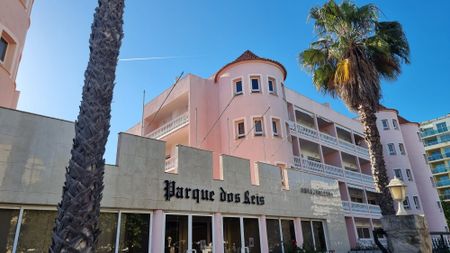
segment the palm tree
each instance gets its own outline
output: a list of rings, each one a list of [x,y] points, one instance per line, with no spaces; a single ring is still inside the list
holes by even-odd
[[[79,115],[75,124],[75,135],[71,152],[71,158],[66,169],[66,179],[63,189],[62,201],[58,204],[58,213],[53,231],[52,242],[49,252],[95,252],[95,245],[99,234],[98,223],[100,203],[102,197],[104,168],[105,162],[103,158],[107,138],[109,134],[111,105],[117,63],[123,32],[122,28],[123,22],[124,0],[99,0],[94,16],[90,38],[90,56],[87,68],[85,72],[85,78]]]
[[[401,25],[397,22],[378,22],[379,11],[376,6],[370,4],[359,7],[349,1],[344,1],[339,5],[330,0],[321,7],[312,8],[309,15],[314,21],[314,27],[319,39],[311,44],[309,48],[300,53],[299,61],[307,70],[313,74],[313,82],[317,89],[323,92],[342,99],[349,109],[358,113],[363,126],[369,148],[372,170],[377,187],[380,192],[380,205],[383,215],[395,214],[391,196],[387,188],[388,180],[379,133],[376,124],[376,113],[380,105],[381,92],[380,79],[394,80],[399,76],[402,63],[409,63],[409,46]]]

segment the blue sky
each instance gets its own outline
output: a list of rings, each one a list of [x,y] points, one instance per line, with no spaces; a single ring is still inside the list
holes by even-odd
[[[307,47],[314,38],[312,23],[307,21],[309,9],[325,2],[308,0],[296,1],[269,1],[245,0],[220,1],[202,0],[189,1],[181,0],[165,1],[143,0],[127,0],[126,4],[124,26],[125,35],[120,54],[120,58],[149,57],[164,57],[169,56],[175,58],[144,61],[119,61],[112,111],[111,134],[107,145],[106,158],[108,163],[115,163],[117,133],[126,130],[140,120],[141,113],[142,93],[145,88],[147,102],[169,86],[182,71],[207,77],[248,49],[260,56],[277,60],[285,66],[288,72],[286,86],[320,102],[329,102],[334,109],[349,116],[354,116],[342,103],[316,91],[311,82],[311,76],[298,65],[298,53]],[[32,12],[31,23],[16,84],[21,92],[18,109],[73,121],[77,118],[84,72],[88,58],[88,39],[96,1],[68,1],[47,0],[35,2]],[[382,20],[396,20],[402,23],[411,47],[411,64],[404,67],[401,77],[396,82],[383,82],[383,96],[382,103],[389,107],[397,108],[403,116],[413,121],[422,121],[450,113],[450,28],[449,2],[442,0],[417,1],[400,1],[384,0],[373,2],[383,11]],[[355,3],[362,4],[370,2],[363,0]]]

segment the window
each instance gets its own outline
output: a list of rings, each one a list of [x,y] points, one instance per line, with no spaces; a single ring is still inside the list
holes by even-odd
[[[442,135],[440,138],[441,142],[446,142],[450,141],[450,134],[444,134],[446,135]]]
[[[243,119],[242,121],[240,121],[236,122],[236,135],[238,139],[246,137],[245,136],[245,127]]]
[[[404,208],[406,209],[410,209],[409,197],[407,195],[405,199],[403,202]]]
[[[258,77],[251,77],[251,89],[252,93],[259,92],[260,92],[260,78]]]
[[[357,232],[359,240],[360,239],[368,239],[372,238],[370,236],[370,231],[368,227],[357,227]]]
[[[274,78],[269,78],[268,81],[268,87],[269,93],[276,95],[277,94],[276,83]]]
[[[416,209],[420,209],[420,205],[419,201],[418,196],[413,196],[413,199]]]
[[[404,144],[400,143],[399,144],[399,148],[401,155],[405,155],[406,154],[404,146]]]
[[[399,179],[403,180],[402,172],[401,169],[394,169],[394,173],[395,177],[397,177]]]
[[[43,252],[48,251],[48,249],[51,244],[51,237],[54,224],[57,213],[55,211],[35,210],[24,210],[23,213],[19,235],[19,238],[17,246],[17,252]],[[102,229],[102,234],[104,233]]]
[[[390,155],[396,155],[395,145],[393,143],[389,143],[388,146],[388,150]]]
[[[387,119],[384,119],[382,120],[383,130],[388,130],[389,128],[389,124]]]
[[[242,80],[240,79],[233,81],[234,95],[239,95],[243,94],[243,91]]]
[[[280,121],[277,119],[272,119],[272,126],[273,136],[280,137],[281,137],[280,130],[281,130],[280,125]]]
[[[263,119],[261,118],[254,118],[254,135],[257,136],[263,136],[264,132],[263,134]]]
[[[436,123],[437,130],[439,133],[447,131],[447,129],[446,122],[442,122],[437,124]]]
[[[19,210],[7,209],[0,209],[0,252],[12,252],[13,245],[16,229],[19,214]]]
[[[399,129],[398,125],[398,121],[396,119],[392,119],[392,122],[394,129],[398,130]]]
[[[406,173],[408,180],[409,181],[413,181],[412,173],[410,169],[406,169]]]
[[[2,37],[0,39],[0,62],[4,62],[5,60],[7,50],[8,46],[8,42]]]

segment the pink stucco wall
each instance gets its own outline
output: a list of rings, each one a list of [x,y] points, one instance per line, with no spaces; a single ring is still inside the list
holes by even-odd
[[[24,1],[14,0],[4,0],[1,2],[0,15],[0,35],[8,41],[8,47],[6,53],[5,60],[0,63],[0,106],[11,108],[16,108],[19,96],[20,93],[16,90],[16,76],[21,58],[27,32],[30,25],[30,16],[33,0]]]

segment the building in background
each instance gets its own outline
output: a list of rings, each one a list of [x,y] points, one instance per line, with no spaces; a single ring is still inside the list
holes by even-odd
[[[441,197],[445,201],[450,201],[450,132],[449,128],[450,124],[450,114],[421,123],[421,136],[426,152],[426,158],[434,178],[435,185]]]
[[[34,0],[2,0],[0,8],[0,107],[15,108],[16,109],[20,93],[16,88],[16,77],[21,59],[26,37],[26,35],[30,25],[30,16],[32,7]]]
[[[279,178],[288,192],[291,184],[285,179],[286,168],[293,168],[305,172],[335,179],[338,182],[349,240],[352,247],[373,243],[372,229],[381,226],[380,221],[381,214],[371,170],[371,166],[367,147],[360,122],[338,113],[325,104],[320,104],[286,88],[284,84],[287,73],[283,65],[273,60],[259,57],[248,50],[234,61],[226,65],[209,78],[203,78],[190,74],[179,81],[175,86],[168,89],[144,106],[144,121],[129,129],[129,133],[166,141],[166,172],[177,173],[177,145],[184,145],[213,151],[213,177],[218,180],[222,179],[219,156],[223,154],[245,158],[251,161],[249,169],[253,185],[258,185],[258,162],[268,163],[280,167]],[[421,214],[425,213],[433,230],[440,231],[444,230],[445,220],[437,204],[438,199],[436,194],[433,204],[426,208],[428,197],[424,198],[420,193],[422,187],[425,194],[430,190],[435,192],[430,182],[421,187],[415,185],[423,182],[420,176],[414,176],[415,172],[411,163],[416,161],[407,154],[419,152],[422,157],[423,151],[416,151],[422,146],[418,136],[418,125],[399,120],[394,112],[386,110],[379,113],[379,118],[389,120],[389,124],[396,124],[391,131],[380,131],[386,151],[393,148],[396,153],[386,156],[390,179],[396,173],[401,173],[408,186],[408,199],[405,203],[409,213]],[[410,144],[408,140],[412,133],[414,139]],[[421,168],[427,167],[422,158]]]

